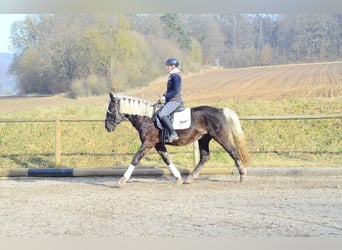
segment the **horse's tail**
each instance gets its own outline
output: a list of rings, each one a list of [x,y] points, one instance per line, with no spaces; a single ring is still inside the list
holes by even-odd
[[[244,164],[248,164],[250,161],[250,157],[247,150],[247,143],[243,132],[241,126],[239,119],[236,113],[232,110],[228,108],[224,108],[223,111],[229,126],[228,133],[228,138],[230,142],[231,143],[237,148],[239,155],[241,159]]]

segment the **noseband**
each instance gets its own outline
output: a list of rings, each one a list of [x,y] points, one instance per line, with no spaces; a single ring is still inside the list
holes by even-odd
[[[107,122],[112,122],[116,125],[118,125],[120,123],[117,119],[117,114],[114,113],[116,112],[112,112],[109,110],[107,110],[107,114],[110,114],[111,115],[110,119],[106,119]]]
[[[111,115],[111,116],[115,118],[113,119],[114,118],[108,119],[107,120],[107,121],[112,122],[116,125],[117,125],[123,120],[122,116],[116,107],[114,112],[113,112],[108,109],[110,108],[107,108],[107,114]]]

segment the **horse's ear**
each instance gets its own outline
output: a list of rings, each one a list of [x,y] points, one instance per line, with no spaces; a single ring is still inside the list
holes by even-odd
[[[110,99],[114,102],[115,101],[115,97],[114,97],[113,93],[109,93],[109,95]]]

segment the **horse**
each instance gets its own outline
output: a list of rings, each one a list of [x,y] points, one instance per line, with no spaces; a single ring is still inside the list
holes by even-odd
[[[131,176],[133,171],[143,157],[154,147],[175,178],[175,185],[184,184],[190,184],[194,179],[198,177],[203,166],[210,158],[209,144],[212,139],[222,146],[234,161],[240,176],[240,182],[244,181],[247,171],[244,164],[248,164],[250,159],[247,149],[247,145],[238,116],[234,111],[228,108],[217,108],[209,106],[199,106],[191,108],[191,125],[188,129],[179,130],[175,129],[180,138],[172,142],[166,142],[160,138],[163,136],[161,131],[156,125],[153,118],[154,110],[154,104],[145,100],[127,96],[117,96],[110,92],[108,100],[105,121],[105,129],[109,132],[113,132],[118,125],[124,121],[129,121],[139,134],[141,144],[138,150],[133,157],[128,168],[118,182],[119,187],[125,185]],[[184,146],[198,140],[200,155],[199,161],[192,171],[184,181],[179,171],[174,165],[168,155],[166,145],[177,146]]]

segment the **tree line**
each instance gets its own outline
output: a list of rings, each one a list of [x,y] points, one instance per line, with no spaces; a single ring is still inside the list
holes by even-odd
[[[144,15],[132,14],[128,15],[114,14],[101,15],[79,14],[44,14],[42,15],[28,15],[25,20],[15,22],[12,26],[10,39],[14,58],[10,68],[10,73],[16,76],[18,88],[21,93],[36,93],[45,94],[68,93],[73,97],[102,94],[108,91],[123,91],[130,88],[142,86],[162,75],[166,74],[163,64],[168,57],[178,57],[185,72],[195,72],[205,65],[219,66],[228,68],[280,64],[342,60],[342,15],[293,15],[201,14],[178,14]]]

